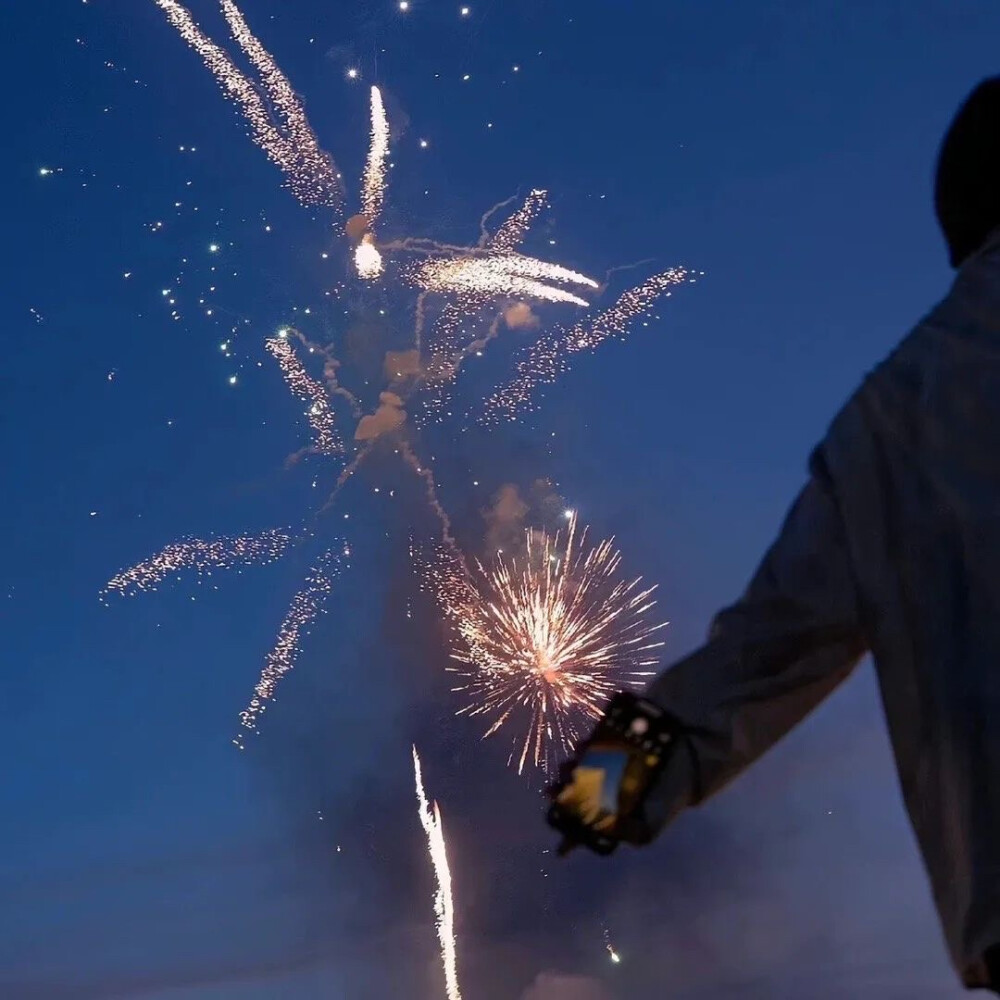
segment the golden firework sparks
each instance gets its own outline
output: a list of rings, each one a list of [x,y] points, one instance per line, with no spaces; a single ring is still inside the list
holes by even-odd
[[[186,8],[175,0],[154,0],[187,44],[196,51],[229,98],[239,105],[249,126],[253,140],[285,174],[290,188],[297,198],[304,203],[334,206],[340,203],[340,189],[337,171],[329,155],[321,149],[293,89],[270,55],[250,31],[240,11],[232,0],[221,0],[221,5],[235,39],[260,74],[264,91],[281,124],[276,123],[254,83],[237,68],[227,53],[204,34]]]
[[[547,192],[541,188],[531,191],[523,206],[506,220],[486,242],[490,247],[502,252],[514,252],[523,241],[535,220],[547,204]]]
[[[291,542],[291,537],[283,531],[270,530],[256,536],[241,536],[205,540],[197,539],[185,539],[168,545],[149,559],[119,573],[108,582],[102,596],[113,590],[123,596],[133,596],[138,593],[157,589],[157,585],[169,576],[193,568],[200,577],[210,576],[213,569],[230,569],[253,565],[265,565],[276,561],[284,554]]]
[[[457,949],[454,925],[454,909],[451,876],[441,813],[437,802],[429,803],[424,788],[420,758],[414,745],[412,750],[417,798],[421,824],[427,836],[429,852],[437,881],[434,903],[442,963],[445,975],[448,1000],[461,1000],[461,994],[457,973]]]
[[[260,717],[273,699],[278,683],[294,666],[300,651],[301,640],[310,625],[322,610],[326,599],[332,590],[334,580],[340,573],[339,554],[331,551],[326,553],[305,579],[303,587],[294,597],[282,623],[274,646],[269,654],[250,703],[240,714],[241,725],[244,731],[256,732]],[[245,732],[232,741],[243,750]],[[343,554],[348,555],[345,547]]]
[[[343,446],[335,430],[335,419],[327,387],[309,375],[289,341],[287,330],[283,330],[275,337],[269,339],[264,343],[267,349],[277,361],[290,391],[301,401],[307,404],[306,416],[315,434],[314,450],[322,454],[331,455],[343,453]]]
[[[569,368],[568,355],[594,348],[610,337],[624,338],[634,320],[651,316],[657,300],[671,296],[674,286],[697,280],[697,276],[682,267],[675,267],[653,276],[623,293],[613,306],[595,316],[582,320],[571,328],[555,328],[532,344],[525,358],[519,362],[513,379],[492,394],[486,401],[482,420],[487,423],[516,418],[519,411],[530,408],[534,391],[539,385],[552,383]]]
[[[546,769],[555,753],[569,749],[580,737],[583,724],[599,716],[607,700],[617,691],[652,675],[663,643],[655,637],[665,624],[650,621],[655,587],[643,588],[640,578],[629,582],[620,577],[621,557],[611,538],[589,546],[586,529],[579,531],[575,512],[568,512],[566,533],[528,530],[524,552],[513,555],[498,552],[488,568],[478,562],[470,573],[440,555],[432,564],[427,579],[451,625],[454,637],[452,657],[463,680],[455,689],[470,700],[458,713],[486,719],[485,738],[509,727],[517,727],[511,758],[521,773],[529,762]]]

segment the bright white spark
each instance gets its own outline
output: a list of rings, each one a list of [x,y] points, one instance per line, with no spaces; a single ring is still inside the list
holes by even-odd
[[[554,264],[518,254],[490,254],[482,256],[472,256],[453,259],[432,259],[417,266],[414,272],[417,283],[427,290],[443,293],[469,294],[485,298],[505,297],[530,298],[557,303],[571,303],[585,308],[589,303],[578,295],[546,282],[559,282],[597,288],[597,283],[586,276]]]
[[[379,88],[372,86],[371,91],[371,140],[363,178],[362,203],[362,211],[370,228],[374,228],[381,213],[384,201],[386,184],[386,163],[389,151],[389,128],[382,96]]]
[[[372,233],[366,233],[355,250],[355,266],[360,277],[367,280],[371,280],[377,278],[383,273],[384,267],[382,256],[375,245]]]
[[[454,910],[451,875],[448,860],[441,813],[437,802],[430,803],[425,793],[420,760],[415,745],[412,750],[420,821],[428,839],[428,846],[437,881],[434,903],[442,959],[445,975],[448,1000],[462,1000],[457,973],[457,951],[454,926]]]

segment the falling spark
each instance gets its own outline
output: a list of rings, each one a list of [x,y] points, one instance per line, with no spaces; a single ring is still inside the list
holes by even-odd
[[[487,398],[482,421],[487,423],[516,419],[519,410],[529,408],[534,390],[540,385],[554,383],[568,368],[568,355],[585,350],[591,350],[610,337],[625,338],[632,322],[639,317],[651,315],[655,303],[662,297],[670,297],[672,288],[683,283],[696,280],[686,268],[676,267],[655,275],[624,293],[613,306],[594,317],[583,320],[570,328],[556,328],[533,344],[526,357],[517,364],[514,378]]]
[[[278,336],[267,340],[265,346],[278,362],[288,387],[297,398],[308,404],[306,415],[315,435],[314,450],[320,454],[331,455],[343,453],[343,446],[335,430],[335,419],[326,386],[310,376],[290,343],[286,333],[285,337]]]
[[[612,945],[608,928],[604,928],[604,933],[605,947],[610,959],[613,964],[621,964],[621,956]]]
[[[513,740],[512,758],[521,774],[529,761],[546,770],[555,754],[569,749],[579,738],[583,725],[598,716],[612,693],[652,675],[662,643],[655,636],[664,625],[649,621],[655,587],[642,588],[640,578],[627,582],[619,576],[621,557],[611,538],[589,547],[586,529],[578,533],[576,513],[571,514],[565,534],[527,530],[525,551],[512,557],[498,552],[488,569],[478,562],[470,575],[464,575],[455,567],[438,567],[430,583],[453,630],[452,669],[464,679],[456,689],[470,700],[458,713],[487,720],[485,739],[509,724],[524,728]]]
[[[172,543],[150,558],[118,574],[109,581],[102,595],[114,590],[123,596],[133,596],[138,593],[157,589],[157,585],[170,575],[189,569],[195,569],[199,576],[210,575],[213,569],[227,569],[252,565],[265,565],[276,561],[284,554],[292,538],[282,531],[270,530],[259,535],[209,540],[190,539]]]
[[[267,99],[267,104],[253,82],[237,68],[227,53],[204,34],[185,7],[174,0],[155,0],[184,41],[196,51],[228,97],[239,105],[247,121],[253,140],[283,172],[293,193],[302,203],[335,206],[339,204],[340,192],[337,171],[329,155],[321,149],[294,91],[269,54],[250,31],[238,8],[231,0],[220,1],[234,38],[260,74]]]
[[[385,197],[386,181],[386,163],[389,151],[389,128],[381,93],[378,87],[372,86],[371,91],[371,141],[363,177],[362,210],[370,227],[374,227],[381,214]]]
[[[555,264],[516,254],[490,254],[485,256],[429,260],[414,269],[415,280],[423,288],[441,293],[452,292],[461,295],[471,295],[486,299],[501,297],[538,299],[555,303],[571,303],[585,308],[589,303],[575,294],[545,282],[556,282],[576,284],[597,289],[597,283],[588,277]]]
[[[241,728],[246,731],[256,732],[260,717],[273,699],[278,683],[294,666],[299,654],[301,641],[305,631],[323,609],[324,604],[340,571],[339,555],[330,550],[305,579],[303,588],[295,595],[280,627],[275,645],[267,656],[262,673],[249,704],[240,714]],[[243,750],[243,732],[232,742]]]
[[[355,266],[360,277],[367,280],[375,279],[383,273],[384,267],[382,255],[376,247],[371,233],[365,233],[355,250]]]
[[[441,813],[437,802],[429,803],[424,788],[420,758],[414,745],[412,752],[415,776],[416,793],[421,824],[427,836],[429,852],[437,882],[434,905],[448,1000],[462,1000],[457,973],[457,950],[454,925],[454,910],[451,875],[448,860]]]

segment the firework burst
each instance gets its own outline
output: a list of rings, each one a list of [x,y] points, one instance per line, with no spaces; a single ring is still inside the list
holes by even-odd
[[[518,207],[513,197],[495,205],[482,216],[474,244],[458,245],[418,237],[378,240],[388,192],[390,133],[382,90],[370,89],[371,131],[357,214],[338,229],[353,252],[351,272],[367,281],[392,281],[397,291],[417,289],[411,346],[394,342],[386,354],[385,379],[374,411],[366,413],[360,399],[375,387],[342,385],[333,345],[317,347],[289,327],[264,342],[300,403],[312,430],[310,444],[292,456],[344,460],[335,488],[316,516],[326,513],[357,469],[373,454],[395,454],[422,479],[430,507],[439,517],[443,571],[435,586],[455,633],[454,664],[470,702],[465,712],[488,720],[487,734],[523,725],[514,753],[519,769],[546,761],[549,748],[565,746],[617,687],[644,676],[655,661],[654,627],[646,623],[652,591],[618,579],[619,556],[610,541],[590,549],[572,517],[565,536],[529,531],[524,554],[498,557],[489,567],[467,566],[438,493],[432,463],[415,453],[408,428],[456,416],[449,395],[468,358],[480,355],[505,330],[535,331],[513,376],[485,401],[484,423],[506,418],[529,406],[535,389],[566,371],[568,358],[613,336],[623,337],[635,320],[649,321],[657,300],[691,277],[682,267],[661,272],[625,292],[610,308],[589,312],[589,300],[603,294],[605,287],[581,272],[523,253],[521,248],[548,202],[545,190],[531,190]],[[234,0],[218,0],[233,39],[251,66],[245,73],[200,28],[178,0],[153,0],[185,41],[198,53],[228,95],[243,111],[253,139],[284,172],[290,189],[306,204],[338,205],[340,174],[320,145],[286,76],[250,29]],[[191,567],[202,573],[243,563],[272,561],[283,554],[293,539],[277,531],[254,539],[178,542],[108,582],[108,590],[127,594],[152,589],[173,571]],[[257,716],[294,659],[300,634],[314,615],[331,576],[316,569],[291,606],[244,723]],[[547,326],[549,314],[569,306],[588,311],[563,325]],[[338,433],[338,420],[349,407],[354,436]],[[323,358],[322,380],[306,368],[307,355]],[[386,438],[394,444],[393,452],[375,445]]]
[[[579,530],[576,514],[570,512],[566,532],[527,531],[524,551],[512,556],[499,552],[489,567],[477,562],[467,574],[460,566],[437,560],[427,579],[451,624],[454,640],[451,656],[463,682],[455,688],[469,700],[459,713],[486,721],[485,737],[515,727],[510,760],[521,773],[529,763],[547,770],[554,756],[574,745],[585,723],[597,717],[612,693],[652,675],[662,643],[656,637],[665,624],[650,621],[655,587],[644,588],[639,578],[629,582],[620,576],[621,558],[612,538],[589,546],[586,529]]]

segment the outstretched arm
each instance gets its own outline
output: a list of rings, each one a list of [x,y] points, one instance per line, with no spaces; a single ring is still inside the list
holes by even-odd
[[[817,454],[811,464],[811,477],[789,513],[778,538],[768,552],[741,600],[715,617],[706,645],[661,675],[650,685],[645,697],[667,713],[661,724],[671,733],[662,764],[642,763],[645,756],[609,735],[625,716],[606,715],[591,741],[580,748],[583,756],[563,767],[563,780],[551,790],[558,805],[549,820],[571,840],[588,842],[582,827],[597,829],[592,816],[601,815],[601,830],[613,840],[647,841],[686,807],[698,804],[722,788],[798,723],[850,673],[866,648],[843,525],[823,461]],[[631,760],[631,788],[623,776],[627,770],[607,762]],[[646,766],[656,766],[651,785],[641,775]],[[637,796],[636,789],[645,785],[650,791]]]
[[[721,789],[797,724],[848,676],[866,649],[859,613],[859,603],[841,518],[822,459],[814,455],[810,480],[790,510],[779,536],[766,555],[741,600],[715,617],[706,645],[656,678],[646,695],[669,712],[678,725],[678,741],[647,805],[647,819],[658,830],[686,806],[698,804]]]

